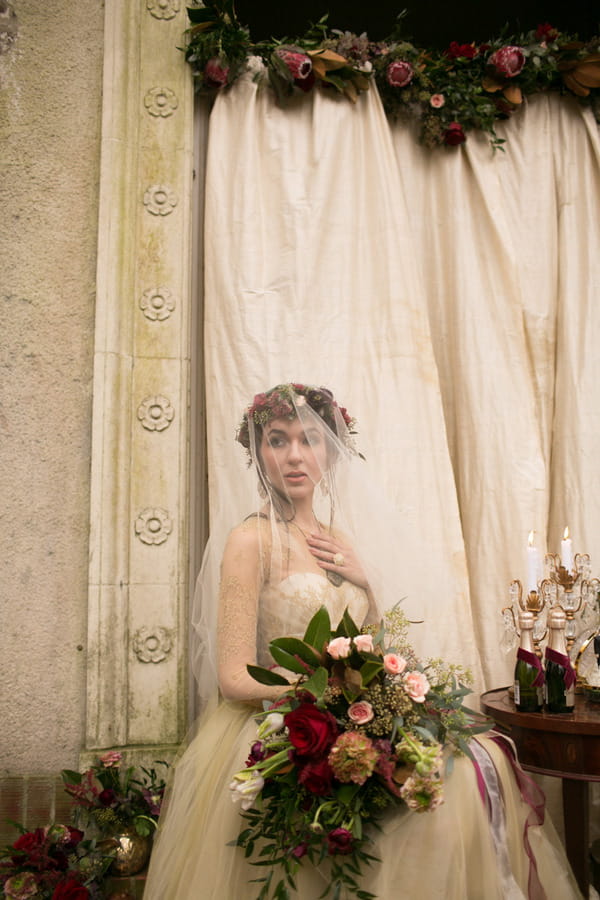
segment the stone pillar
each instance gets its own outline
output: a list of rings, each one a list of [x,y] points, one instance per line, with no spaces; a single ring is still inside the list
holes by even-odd
[[[185,5],[179,0],[106,0],[105,49],[93,413],[86,746],[81,758],[84,764],[102,748],[124,749],[132,762],[163,758],[179,744],[187,728],[187,642],[190,510],[189,498],[192,184],[193,180],[193,91],[191,74],[181,51],[187,22]]]

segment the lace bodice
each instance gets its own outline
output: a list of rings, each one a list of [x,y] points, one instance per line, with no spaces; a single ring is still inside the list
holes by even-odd
[[[292,573],[277,585],[267,583],[263,588],[260,596],[257,629],[257,660],[260,665],[271,665],[272,661],[268,649],[270,641],[277,637],[286,636],[302,637],[311,618],[321,606],[326,606],[333,626],[339,622],[346,608],[354,620],[359,624],[366,618],[368,607],[368,599],[365,591],[346,581],[336,588],[325,576],[317,573]]]

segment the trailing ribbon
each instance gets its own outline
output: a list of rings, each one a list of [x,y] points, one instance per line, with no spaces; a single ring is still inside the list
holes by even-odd
[[[530,827],[543,825],[545,816],[545,796],[543,791],[532,778],[525,773],[519,764],[514,744],[508,737],[492,730],[490,737],[504,753],[512,768],[518,785],[522,800],[526,803],[530,810],[524,823],[523,840],[526,854],[529,860],[528,894],[529,900],[547,900],[547,896],[541,883],[538,872],[537,863],[529,838],[528,832]]]
[[[560,653],[552,648],[546,647],[545,653],[546,659],[564,667],[564,673],[563,677],[566,690],[576,683],[576,675],[568,655]]]
[[[540,658],[534,653],[520,647],[517,652],[517,659],[523,661],[536,668],[538,672],[534,681],[533,682],[533,686],[542,686],[544,683],[544,672]]]

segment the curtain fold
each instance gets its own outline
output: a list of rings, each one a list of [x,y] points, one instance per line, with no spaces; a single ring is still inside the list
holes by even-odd
[[[236,423],[253,394],[284,380],[328,385],[359,422],[358,444],[400,513],[396,582],[408,613],[428,623],[411,635],[419,651],[472,665],[479,689],[509,683],[514,661],[500,652],[501,614],[512,578],[525,578],[527,533],[535,528],[540,550],[557,549],[563,524],[571,526],[575,548],[594,553],[597,514],[587,502],[599,485],[593,462],[599,423],[594,401],[596,312],[593,302],[599,279],[597,202],[600,177],[597,128],[590,115],[551,97],[537,98],[506,125],[507,151],[492,153],[486,138],[474,135],[462,148],[431,152],[420,147],[407,127],[387,122],[375,87],[353,104],[322,90],[300,98],[284,110],[248,76],[218,96],[210,119],[205,218],[206,387],[211,518],[214,523],[226,509],[231,525],[244,516],[248,494],[234,437]]]

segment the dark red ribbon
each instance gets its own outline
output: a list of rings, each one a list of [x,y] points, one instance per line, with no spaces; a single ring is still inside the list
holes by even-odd
[[[533,686],[542,686],[544,683],[544,670],[540,658],[534,653],[519,647],[517,654],[517,659],[521,660],[536,668],[538,670],[538,674],[533,682]]]
[[[560,653],[547,646],[545,652],[546,659],[564,667],[564,674],[563,676],[566,690],[576,683],[576,675],[568,655]]]

